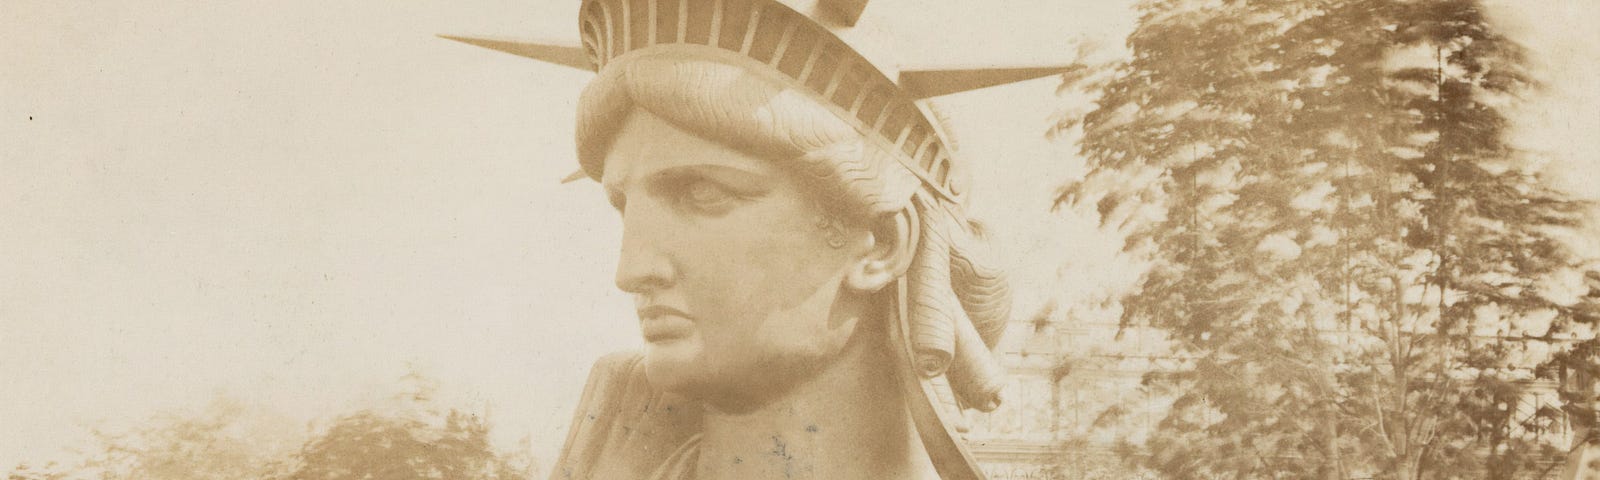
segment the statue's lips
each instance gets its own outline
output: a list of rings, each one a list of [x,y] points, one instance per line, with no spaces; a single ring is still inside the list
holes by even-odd
[[[659,306],[650,306],[639,310],[642,333],[645,341],[652,343],[674,340],[688,336],[692,331],[693,323],[685,313],[669,307]]]

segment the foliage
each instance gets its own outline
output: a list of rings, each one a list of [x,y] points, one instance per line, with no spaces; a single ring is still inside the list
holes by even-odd
[[[307,442],[295,457],[295,468],[281,479],[290,480],[359,479],[378,478],[389,480],[525,480],[532,476],[532,461],[526,454],[510,455],[497,452],[488,441],[490,428],[486,419],[454,409],[443,411],[434,406],[436,382],[413,372],[402,379],[404,387],[390,405],[359,411],[338,417],[321,434]]]
[[[497,480],[528,479],[531,475],[531,466],[525,461],[497,454],[488,443],[488,427],[481,418],[452,410],[444,418],[443,425],[432,425],[420,418],[409,416],[390,416],[371,411],[364,411],[340,417],[323,435],[307,443],[298,456],[298,467],[285,478],[296,480],[323,479],[462,480],[470,479]]]
[[[97,447],[78,472],[104,480],[136,479],[167,480],[197,480],[258,479],[270,476],[281,467],[277,459],[287,453],[299,436],[292,432],[294,427],[281,424],[281,419],[230,398],[218,398],[200,412],[192,415],[165,414],[154,417],[147,423],[124,431],[114,432],[103,430],[94,431]]]
[[[53,463],[49,463],[37,468],[25,462],[16,467],[6,475],[5,480],[66,480],[70,478],[58,464]]]
[[[525,480],[532,477],[533,464],[526,438],[519,453],[498,452],[489,441],[490,425],[487,419],[455,409],[442,410],[434,404],[432,382],[416,374],[406,377],[403,392],[385,403],[336,417],[328,425],[307,435],[298,425],[233,399],[220,398],[198,413],[164,414],[123,432],[95,431],[96,442],[79,461],[69,464],[19,465],[6,475],[4,480],[172,480],[209,479],[297,480],[424,479]]]
[[[1151,258],[1151,267],[1123,306],[1123,324],[1159,327],[1179,343],[1186,368],[1148,375],[1147,384],[1176,400],[1136,461],[1176,478],[1510,478],[1527,472],[1553,453],[1537,434],[1560,426],[1564,411],[1525,402],[1528,382],[1593,368],[1594,324],[1600,320],[1600,275],[1560,238],[1582,225],[1590,206],[1546,186],[1539,177],[1538,160],[1510,146],[1503,109],[1533,87],[1520,46],[1497,33],[1476,0],[1153,0],[1143,3],[1140,24],[1128,40],[1134,58],[1096,86],[1101,98],[1081,122],[1083,151],[1092,168],[1083,181],[1063,188],[1058,204],[1097,210],[1103,225],[1126,233],[1128,250]],[[1567,413],[1593,412],[1593,404],[1570,394]]]

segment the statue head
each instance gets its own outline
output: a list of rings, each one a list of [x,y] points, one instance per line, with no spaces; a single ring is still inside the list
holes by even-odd
[[[957,405],[990,410],[997,404],[1001,374],[988,354],[1010,311],[1004,282],[976,252],[975,230],[962,211],[963,176],[935,121],[865,60],[807,17],[769,0],[678,3],[629,0],[586,1],[581,13],[585,47],[599,71],[580,100],[577,136],[579,161],[587,175],[603,183],[623,217],[624,239],[617,275],[618,286],[638,296],[647,339],[646,372],[665,388],[717,396],[767,390],[826,361],[864,328],[882,329],[861,322],[893,309],[905,320],[912,368],[922,379],[948,377]]]
[[[889,287],[906,280],[917,371],[928,378],[944,374],[953,366],[968,376],[956,385],[965,406],[993,408],[1000,381],[993,366],[951,365],[957,362],[991,362],[986,351],[1005,321],[1004,286],[974,253],[971,231],[956,202],[939,198],[907,164],[904,153],[875,141],[810,91],[766,66],[724,52],[662,47],[630,53],[608,65],[586,89],[579,105],[578,142],[580,163],[589,176],[601,182],[623,219],[623,246],[617,269],[617,285],[637,297],[646,343],[645,366],[653,385],[693,395],[749,402],[754,394],[774,394],[831,360],[851,340],[887,343],[880,313],[897,300]],[[966,358],[956,356],[963,328],[973,333]]]
[[[902,276],[911,262],[908,231],[884,193],[898,190],[902,209],[918,179],[902,170],[885,174],[864,167],[862,135],[814,102],[770,80],[751,75],[742,67],[705,59],[667,54],[635,59],[609,70],[588,89],[581,103],[580,143],[585,165],[599,172],[598,178],[622,219],[623,241],[616,272],[617,287],[635,295],[646,345],[642,362],[652,385],[729,408],[760,404],[835,362],[851,342],[882,344],[881,291]],[[878,185],[855,185],[842,176],[854,173]]]
[[[602,184],[621,217],[624,231],[616,278],[618,287],[636,295],[646,347],[645,374],[656,387],[711,401],[757,402],[823,366],[852,345],[882,350],[893,362],[912,407],[923,441],[934,451],[934,429],[951,446],[949,425],[964,407],[989,410],[997,406],[1004,375],[990,353],[1009,316],[1009,292],[1001,276],[978,252],[977,231],[964,215],[964,171],[931,115],[876,67],[812,19],[774,0],[586,0],[580,12],[584,55],[599,74],[583,93],[578,112],[577,147],[583,173]]]

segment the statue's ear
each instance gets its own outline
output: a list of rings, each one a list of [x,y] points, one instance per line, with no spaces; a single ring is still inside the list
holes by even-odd
[[[848,286],[859,291],[872,292],[882,289],[903,275],[909,268],[913,255],[911,248],[912,237],[909,213],[903,210],[892,215],[882,217],[874,221],[869,234],[867,251],[857,260],[857,264],[852,268],[846,280]]]

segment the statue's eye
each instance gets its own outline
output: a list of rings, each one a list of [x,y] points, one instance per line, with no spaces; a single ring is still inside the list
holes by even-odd
[[[646,185],[651,196],[660,200],[680,213],[698,216],[719,217],[732,211],[741,205],[765,197],[774,187],[774,181],[770,176],[727,167],[711,166],[694,166],[669,169],[649,175]]]
[[[739,198],[734,192],[714,182],[704,179],[694,179],[686,182],[681,186],[680,195],[680,201],[687,207],[710,212],[723,211]]]

